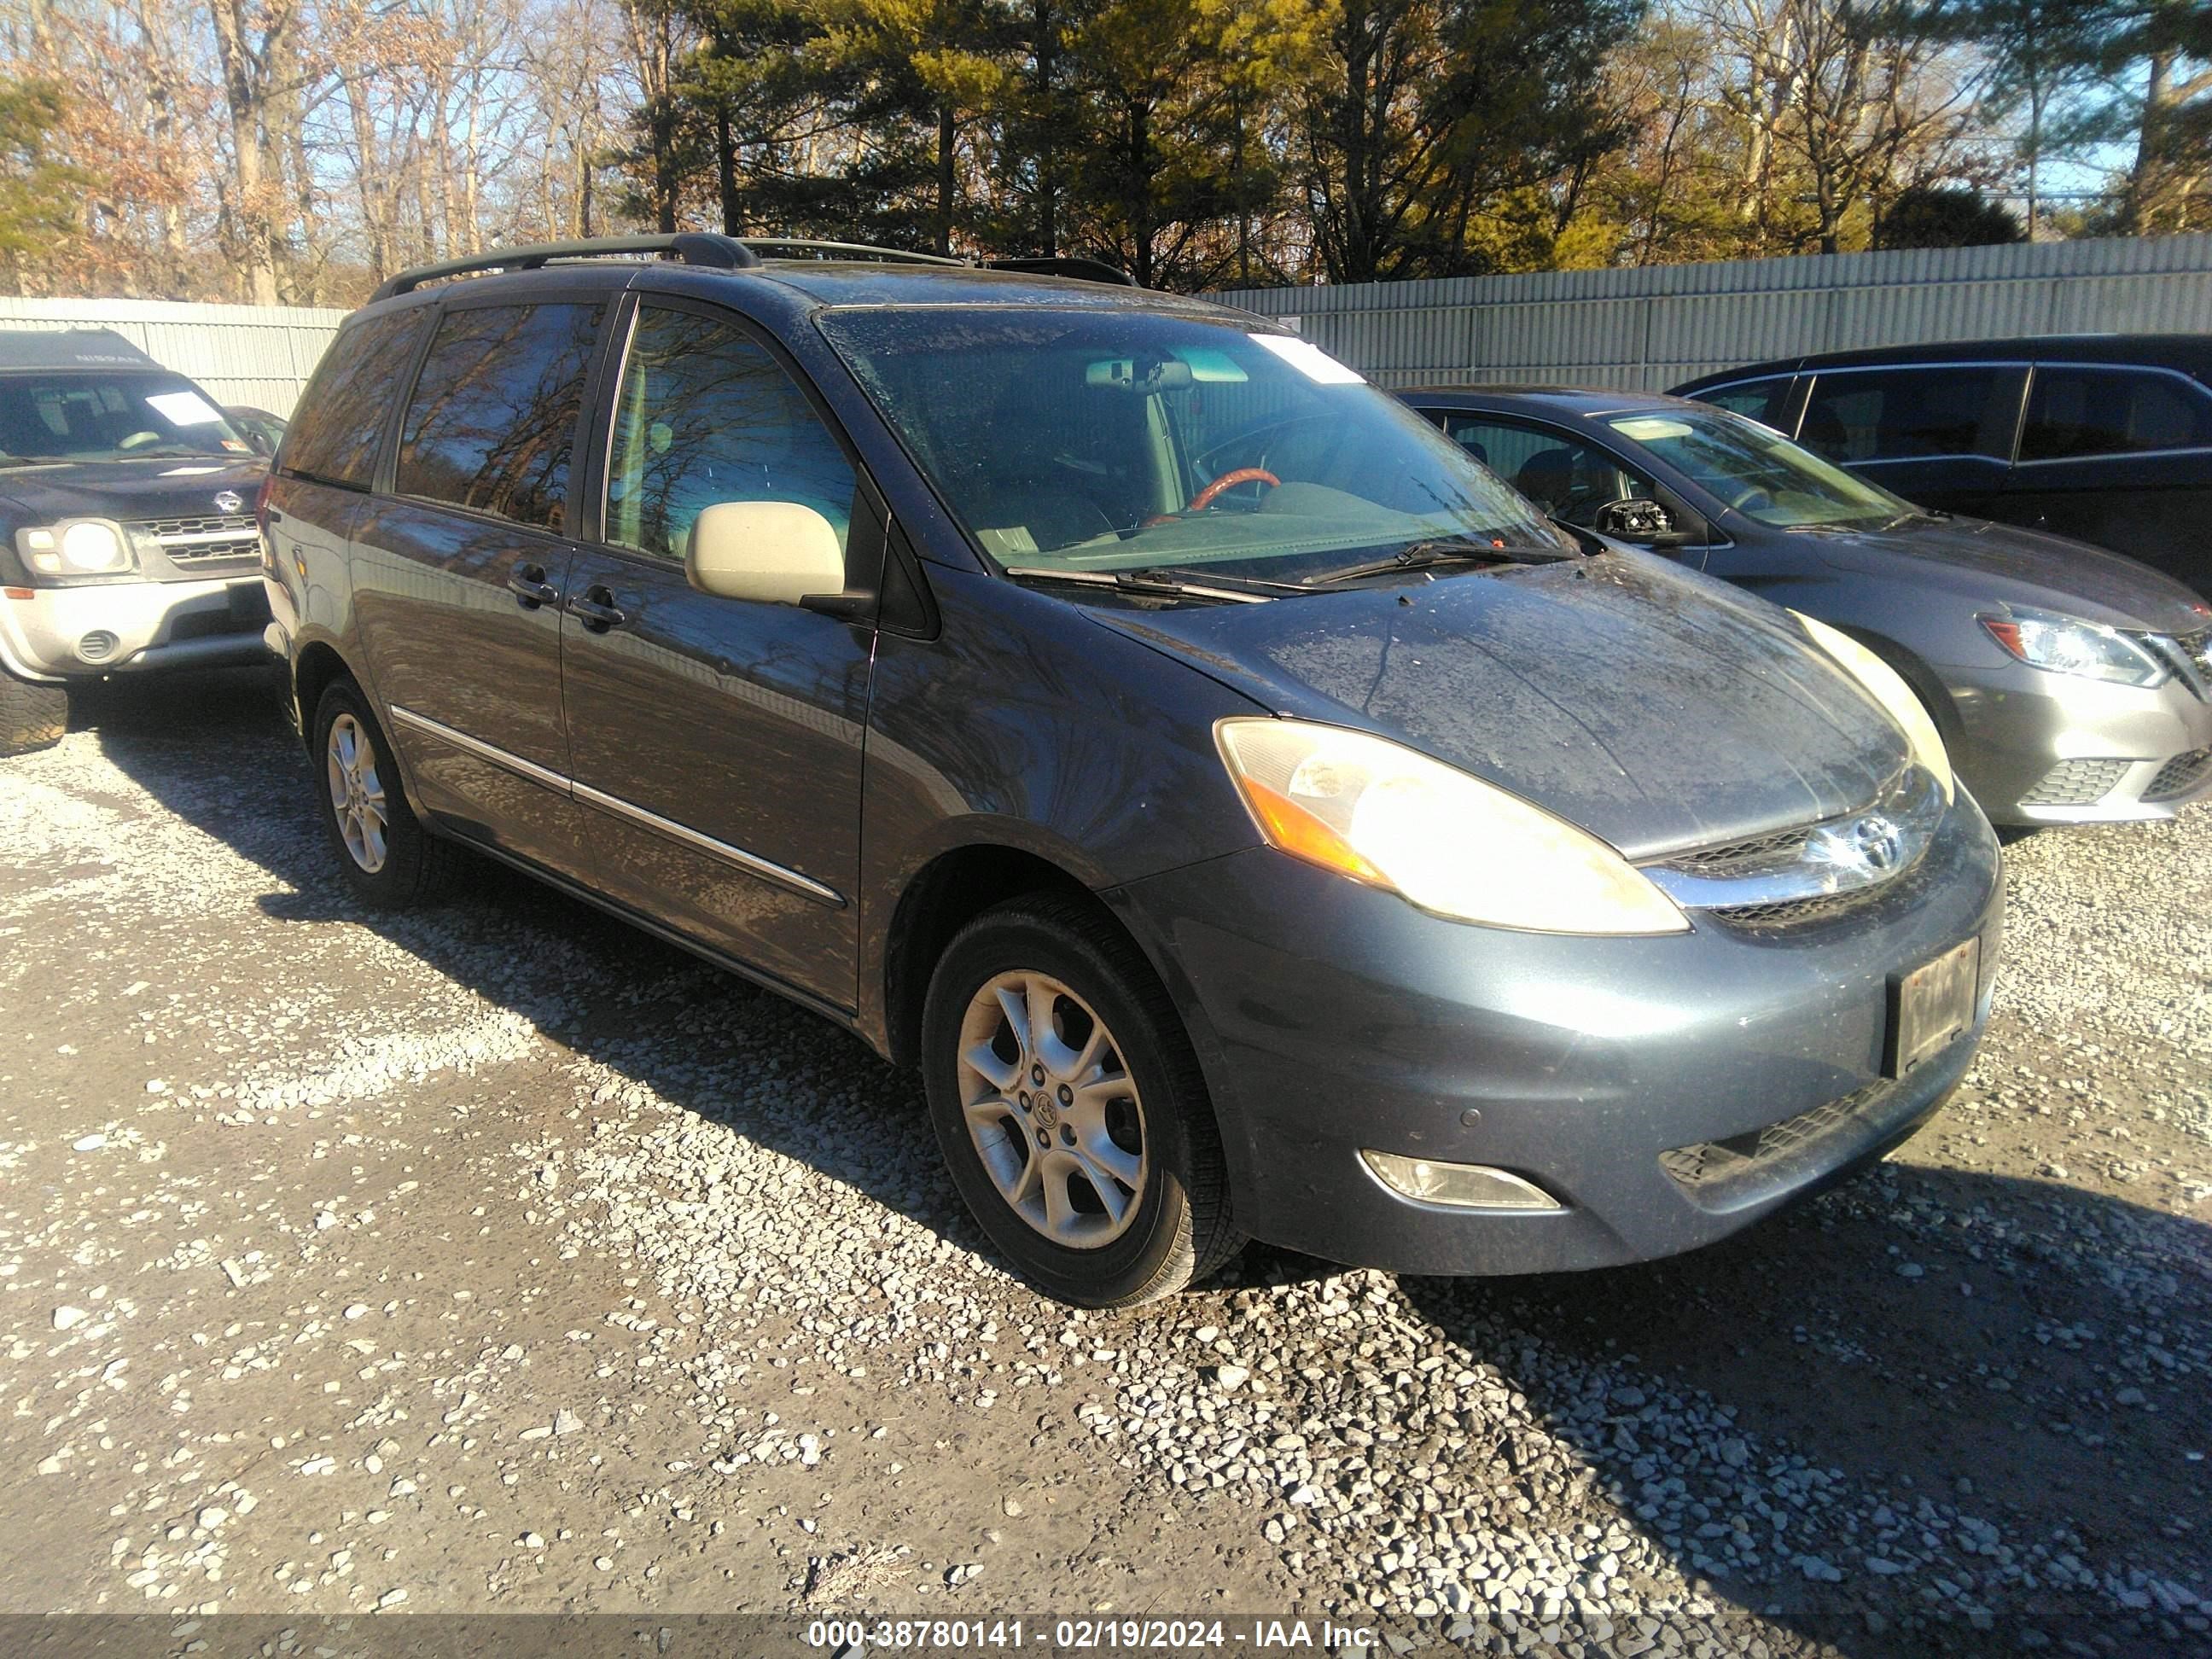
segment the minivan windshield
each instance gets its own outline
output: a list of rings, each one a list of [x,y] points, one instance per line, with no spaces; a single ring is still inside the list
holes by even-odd
[[[168,458],[249,458],[252,448],[204,395],[182,377],[155,372],[63,372],[0,375],[0,468],[58,463]]]
[[[1668,409],[1613,415],[1607,420],[1612,430],[1690,477],[1735,510],[1761,524],[1783,528],[1873,528],[1917,511],[1900,498],[1811,453],[1768,428],[1723,410]]]
[[[945,307],[846,309],[826,313],[821,326],[981,549],[1004,568],[1069,573],[1188,570],[1285,584],[1360,574],[1364,561],[1573,557],[1577,544],[1431,425],[1296,336],[1248,330],[1237,323],[1127,310]]]

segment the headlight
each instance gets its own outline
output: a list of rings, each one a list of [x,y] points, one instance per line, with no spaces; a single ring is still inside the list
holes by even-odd
[[[1800,612],[1790,613],[1814,641],[1862,684],[1906,733],[1914,760],[1936,777],[1947,803],[1954,798],[1954,782],[1947,750],[1929,713],[1913,690],[1893,669],[1863,645],[1838,630]]]
[[[1984,628],[2010,655],[2037,668],[2127,685],[2149,687],[2161,684],[2171,673],[2171,667],[2138,641],[2117,630],[2065,616],[2014,607],[2003,616],[1984,614],[1977,617]]]
[[[135,568],[135,560],[128,540],[116,525],[102,520],[78,520],[46,527],[27,529],[20,533],[19,546],[30,568],[42,574],[68,576],[118,574]]]
[[[1261,832],[1272,847],[1353,879],[1390,890],[1425,909],[1454,919],[1528,931],[1611,936],[1686,932],[1686,917],[1650,880],[1597,838],[1494,786],[1388,740],[1346,729],[1291,720],[1253,718],[1224,720],[1215,727],[1220,753]]]

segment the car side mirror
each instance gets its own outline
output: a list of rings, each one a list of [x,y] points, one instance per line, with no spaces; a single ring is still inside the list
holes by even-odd
[[[846,562],[834,527],[818,510],[799,503],[763,501],[720,502],[704,508],[692,527],[685,557],[686,575],[692,586],[709,595],[758,603],[798,605],[826,598],[844,598]]]
[[[1632,498],[1607,502],[1594,514],[1591,528],[1618,539],[1651,548],[1674,548],[1685,545],[1688,538],[1674,526],[1671,515],[1661,503],[1646,498]]]

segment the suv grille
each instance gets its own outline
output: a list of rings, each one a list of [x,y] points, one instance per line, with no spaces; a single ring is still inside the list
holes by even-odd
[[[1809,833],[1808,827],[1802,827],[1738,842],[1705,848],[1670,860],[1670,867],[1697,876],[1723,878],[1771,866],[1792,864],[1802,852]]]
[[[2085,759],[2063,762],[2052,768],[2021,800],[2022,805],[2063,806],[2092,805],[2109,793],[2127,769],[2129,763],[2119,759]]]
[[[2212,749],[2203,749],[2176,756],[2161,769],[2143,792],[2144,801],[2160,801],[2189,793],[2212,775]]]
[[[1880,894],[1878,890],[1861,889],[1846,893],[1816,895],[1797,899],[1709,908],[1705,914],[1728,927],[1751,933],[1772,932],[1826,921],[1848,914]]]
[[[258,528],[252,514],[240,514],[139,521],[129,528],[154,539],[172,564],[185,566],[234,559],[259,558],[260,541]]]
[[[1679,1184],[1695,1192],[1750,1176],[1851,1124],[1860,1115],[1881,1103],[1896,1085],[1885,1079],[1789,1119],[1723,1140],[1695,1144],[1660,1153],[1659,1161],[1664,1171]]]

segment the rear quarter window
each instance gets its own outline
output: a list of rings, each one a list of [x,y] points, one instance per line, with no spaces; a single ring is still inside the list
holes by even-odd
[[[532,527],[562,530],[571,462],[587,371],[604,307],[598,304],[550,302],[532,305],[477,307],[447,313],[440,324],[405,412],[394,483],[396,491],[494,514]]]
[[[2174,375],[2130,368],[2039,365],[2021,441],[2020,459],[2027,462],[2197,448],[2212,445],[2212,392]]]
[[[1794,377],[1787,374],[1729,384],[1690,394],[1698,400],[1778,429],[1788,390]]]
[[[428,313],[419,309],[368,318],[346,326],[329,347],[286,432],[277,463],[280,469],[329,483],[365,489],[370,487],[384,426],[398,396]]]

